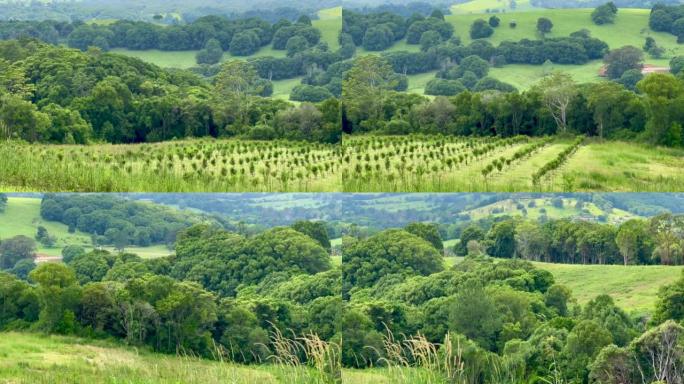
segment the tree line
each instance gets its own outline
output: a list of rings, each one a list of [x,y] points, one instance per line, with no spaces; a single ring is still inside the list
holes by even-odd
[[[241,60],[228,61],[220,66],[218,72],[210,83],[186,71],[163,69],[136,59],[92,49],[86,52],[51,45],[28,39],[0,42],[0,136],[4,139],[22,139],[30,142],[81,143],[100,141],[118,143],[163,141],[175,138],[208,136],[219,137],[240,136],[257,139],[281,139],[335,142],[339,140],[339,103],[333,97],[317,104],[305,103],[295,106],[285,101],[268,98],[273,89],[270,81],[259,76],[255,65]]]
[[[166,26],[144,21],[119,20],[110,24],[86,23],[81,21],[69,22],[47,20],[43,21],[0,21],[0,38],[4,40],[26,37],[33,37],[52,44],[67,43],[69,47],[86,50],[90,47],[97,47],[105,51],[114,48],[124,48],[134,50],[158,49],[165,51],[198,50],[206,48],[208,43],[215,41],[219,43],[219,48],[236,56],[249,56],[264,46],[270,45],[277,50],[285,50],[290,39],[303,40],[307,48],[319,44],[321,32],[312,26],[310,18],[304,15],[295,22],[283,19],[273,24],[259,18],[230,19],[223,16],[205,16],[186,24],[182,24]]]
[[[344,339],[342,358],[343,365],[359,368],[387,366],[390,370],[408,367],[422,368],[439,380],[458,378],[458,382],[473,384],[482,383],[560,382],[614,384],[657,381],[676,382],[682,377],[681,365],[684,360],[680,347],[684,330],[679,323],[682,319],[679,296],[684,285],[684,278],[661,290],[651,317],[630,315],[605,294],[599,295],[583,305],[579,305],[568,288],[555,282],[550,272],[536,268],[528,260],[495,260],[482,256],[470,255],[450,268],[445,268],[440,251],[422,236],[409,232],[407,228],[386,230],[364,239],[347,237],[343,244],[343,295],[348,306],[341,319]]]
[[[679,146],[683,144],[681,106],[684,99],[684,82],[680,76],[683,61],[679,58],[672,58],[672,74],[651,74],[643,77],[639,69],[639,60],[634,60],[631,48],[619,49],[608,62],[608,71],[615,80],[584,84],[578,84],[567,74],[556,72],[545,77],[527,91],[516,92],[505,84],[487,77],[489,67],[485,61],[475,56],[464,58],[459,65],[437,73],[438,79],[429,83],[426,90],[438,95],[449,95],[431,100],[421,95],[396,92],[401,82],[390,61],[380,56],[370,55],[358,57],[346,75],[343,84],[343,130],[348,133],[376,132],[390,134],[489,135],[512,136],[521,134],[534,136],[573,133],[602,138],[637,140],[667,146]]]
[[[517,258],[533,261],[570,264],[684,265],[684,238],[682,234],[684,219],[681,215],[662,213],[647,219],[630,219],[617,225],[585,220],[554,219],[543,218],[537,221],[518,218],[507,218],[471,224],[462,228],[458,244],[453,247],[454,254],[462,256],[468,255],[475,256],[483,254],[500,258]],[[562,207],[562,200],[558,200],[554,203]]]

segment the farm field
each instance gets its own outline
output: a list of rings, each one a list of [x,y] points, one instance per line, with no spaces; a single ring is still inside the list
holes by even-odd
[[[506,139],[494,138],[433,137],[421,136],[398,137],[382,136],[354,136],[343,140],[343,164],[342,175],[344,190],[350,192],[430,192],[451,191],[474,192],[514,192],[531,191],[546,192],[631,191],[635,192],[658,191],[675,191],[684,189],[684,177],[679,170],[684,153],[680,150],[662,149],[621,142],[600,142],[585,140],[575,147],[572,139],[519,137]],[[555,166],[535,180],[533,175],[555,161]],[[563,151],[574,149],[564,161],[556,161]]]
[[[641,47],[646,37],[653,37],[659,46],[665,48],[664,59],[655,59],[646,55],[644,63],[659,66],[667,66],[671,57],[684,54],[684,46],[677,44],[675,35],[653,31],[648,27],[649,9],[638,9],[620,8],[614,24],[597,25],[592,22],[590,16],[593,9],[549,9],[535,8],[527,1],[518,1],[516,10],[510,10],[508,1],[488,0],[476,0],[452,6],[450,15],[446,15],[444,19],[454,25],[454,36],[458,36],[465,45],[472,42],[469,33],[470,25],[477,19],[488,19],[492,14],[485,12],[490,9],[506,10],[495,15],[501,19],[500,27],[495,28],[492,36],[484,39],[496,46],[504,41],[517,41],[523,39],[537,39],[536,22],[539,17],[547,17],[554,23],[553,29],[546,37],[561,37],[582,29],[590,30],[591,36],[606,42],[611,49],[629,45]],[[601,61],[592,61],[583,65],[525,65],[513,64],[491,69],[489,75],[514,86],[520,90],[526,89],[550,72],[561,71],[570,74],[578,83],[602,81],[597,72],[602,65]],[[409,75],[408,92],[423,94],[426,82],[434,77],[434,71],[421,74]],[[408,45],[405,39],[397,42],[385,51],[419,51],[419,45]],[[516,29],[508,26],[513,20],[517,23]],[[358,49],[359,54],[367,53],[364,49]]]
[[[160,383],[215,384],[228,382],[238,384],[267,383],[311,383],[322,382],[314,370],[303,367],[292,367],[282,364],[244,366],[225,362],[213,361],[187,357],[166,355],[147,352],[143,349],[130,348],[103,341],[86,340],[74,337],[66,337],[12,332],[0,334],[0,382],[23,384],[79,383],[140,383],[155,384]]]
[[[156,144],[71,146],[8,144],[0,145],[0,158],[9,160],[0,171],[0,190],[16,192],[23,191],[44,191],[153,192],[252,191],[308,191],[312,192],[341,190],[341,180],[338,176],[337,150],[335,145],[279,141],[259,142],[240,140],[204,140],[167,141]]]

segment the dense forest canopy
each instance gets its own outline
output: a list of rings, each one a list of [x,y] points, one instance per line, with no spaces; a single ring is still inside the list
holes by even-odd
[[[178,234],[175,256],[146,260],[129,253],[114,254],[100,250],[77,253],[65,259],[66,263],[47,263],[31,267],[20,281],[8,272],[0,272],[0,294],[6,309],[0,318],[0,329],[25,329],[30,327],[52,333],[75,334],[91,337],[117,337],[133,345],[148,346],[156,350],[173,353],[180,349],[208,357],[216,357],[216,351],[237,362],[266,362],[274,348],[271,337],[274,330],[287,330],[298,335],[314,334],[325,340],[341,337],[333,325],[341,309],[339,270],[332,269],[329,254],[313,239],[293,229],[284,227],[270,229],[250,238],[209,225],[196,225],[183,230]],[[1,244],[17,242],[12,238]]]
[[[266,97],[273,91],[270,81],[259,76],[256,65],[238,59],[221,64],[212,84],[188,72],[163,69],[136,59],[92,49],[86,52],[50,45],[29,39],[0,41],[0,119],[2,123],[0,134],[3,138],[58,143],[85,143],[96,141],[119,143],[169,140],[174,138],[211,136],[216,137],[244,136],[255,139],[282,139],[333,142],[339,141],[339,106],[334,97],[317,104],[303,103],[297,107],[287,102]]]
[[[400,370],[404,360],[413,361],[409,366],[427,369],[426,378],[456,377],[463,383],[518,383],[530,380],[560,380],[573,383],[628,383],[661,379],[674,383],[681,375],[682,354],[679,347],[684,329],[677,323],[683,319],[676,311],[681,307],[676,298],[680,294],[684,278],[660,291],[658,302],[651,319],[630,315],[616,305],[609,295],[600,295],[582,306],[578,305],[569,289],[556,283],[551,273],[534,267],[531,263],[519,260],[501,260],[471,255],[447,270],[437,263],[433,268],[423,258],[438,259],[440,254],[428,242],[401,230],[391,229],[365,239],[347,238],[343,247],[343,290],[349,303],[342,320],[344,340],[342,356],[343,365],[360,368],[381,365]],[[411,262],[389,262],[403,260],[408,253],[406,249],[425,249]],[[429,345],[437,345],[432,353]]]

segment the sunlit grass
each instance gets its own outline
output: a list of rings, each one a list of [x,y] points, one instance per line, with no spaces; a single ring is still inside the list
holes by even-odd
[[[4,143],[0,145],[0,158],[7,159],[0,168],[0,190],[16,191],[147,192],[245,192],[249,191],[270,192],[300,191],[304,192],[341,191],[341,180],[339,176],[336,145],[300,142],[201,139],[195,140],[172,141],[154,144],[114,145],[107,144],[83,146]]]
[[[343,139],[344,150],[342,175],[345,192],[354,192],[555,192],[629,191],[638,192],[671,192],[684,189],[684,175],[679,171],[684,151],[673,149],[649,147],[635,143],[587,140],[557,169],[552,170],[543,176],[535,183],[532,176],[546,164],[553,160],[574,142],[573,138],[553,138],[532,153],[519,159],[512,160],[513,154],[546,139],[521,137],[516,139],[440,137],[420,136],[401,137],[383,136],[354,136]],[[485,168],[498,162],[498,166],[488,173],[484,172]]]

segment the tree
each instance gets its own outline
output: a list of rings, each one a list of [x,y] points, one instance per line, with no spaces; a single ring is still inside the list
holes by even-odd
[[[569,288],[563,285],[553,284],[547,291],[544,296],[544,300],[546,305],[551,308],[555,309],[556,313],[560,316],[564,316],[564,317],[569,315],[569,305],[572,300],[572,293]]]
[[[681,380],[682,374],[682,368],[681,364],[684,359],[684,352],[681,346],[681,340],[684,333],[684,328],[674,321],[669,320],[653,329],[647,331],[630,345],[636,356],[634,360],[640,373],[648,372],[647,382],[675,383]]]
[[[483,19],[478,19],[473,22],[470,28],[470,37],[473,39],[477,39],[490,37],[494,33],[494,29]]]
[[[593,119],[597,127],[597,131],[599,138],[603,138],[608,128],[612,128],[611,120],[618,120],[616,129],[621,129],[623,125],[623,119],[621,119],[625,104],[627,104],[625,98],[626,95],[624,89],[618,84],[611,82],[602,82],[592,86],[590,91],[587,95],[587,107],[593,111]]]
[[[255,32],[251,30],[242,31],[235,34],[230,42],[230,53],[235,56],[248,56],[253,54],[259,50],[260,46],[260,40],[259,36]]]
[[[443,248],[442,238],[439,231],[439,227],[435,224],[431,223],[425,223],[415,222],[407,225],[405,228],[406,231],[419,237],[427,241],[431,244],[441,253],[443,253],[444,247]]]
[[[488,23],[492,28],[495,28],[499,26],[500,24],[500,18],[494,15],[489,18]]]
[[[328,230],[325,223],[321,221],[315,221],[302,220],[295,222],[292,226],[293,229],[306,235],[313,239],[317,242],[324,248],[330,252],[331,248],[330,240],[328,234]]]
[[[560,72],[555,72],[543,78],[536,87],[542,96],[542,100],[545,106],[551,114],[556,123],[558,130],[564,134],[567,130],[568,110],[574,97],[576,96],[577,92],[576,84],[570,75]]]
[[[433,245],[419,237],[402,230],[393,229],[384,231],[345,247],[343,266],[343,279],[345,294],[352,288],[370,287],[385,275],[404,273],[418,275],[426,275],[443,270],[442,256]]]
[[[441,36],[438,32],[433,30],[425,31],[421,36],[420,41],[421,51],[426,52],[431,48],[441,43]]]
[[[304,37],[299,35],[295,35],[289,39],[286,44],[287,57],[292,57],[298,53],[302,52],[309,48],[308,41]]]
[[[549,19],[544,17],[540,17],[537,21],[537,27],[536,25],[537,31],[538,31],[543,35],[547,34],[547,33],[551,32],[553,25],[552,21]]]
[[[342,97],[348,116],[354,121],[370,120],[379,119],[382,106],[382,101],[386,92],[396,86],[396,78],[393,70],[386,59],[380,57],[375,55],[366,55],[355,59],[352,66],[346,74],[343,83],[343,88]]]
[[[684,101],[684,85],[671,74],[652,74],[643,78],[637,85],[638,90],[646,95],[646,103],[648,118],[646,125],[646,136],[651,142],[662,145],[672,146],[682,144],[682,128],[679,122],[679,118]]]
[[[616,79],[621,77],[625,71],[632,69],[641,69],[643,65],[643,52],[639,49],[633,46],[624,46],[620,48],[612,50],[604,57],[604,62],[606,66],[606,75],[611,79]]]
[[[569,369],[567,375],[578,379],[586,383],[589,373],[587,368],[588,364],[592,362],[598,353],[605,347],[611,344],[612,340],[610,333],[594,320],[581,320],[572,330],[568,335],[566,345],[563,351],[568,363]]]
[[[496,336],[501,330],[503,325],[501,315],[492,299],[485,291],[479,282],[468,281],[457,292],[452,305],[449,310],[449,328],[477,342],[483,349],[494,350],[496,345]]]
[[[212,38],[207,41],[203,49],[198,52],[196,56],[196,60],[198,64],[215,64],[219,62],[223,56],[223,50],[220,41]]]
[[[434,9],[430,15],[431,18],[434,18],[439,20],[444,21],[445,19],[444,15],[442,11],[438,9]]]
[[[634,357],[627,348],[621,348],[614,345],[608,345],[601,350],[589,367],[590,371],[589,378],[590,382],[598,384],[619,384],[637,382],[637,373],[634,366]]]
[[[0,213],[3,213],[6,209],[8,201],[8,198],[6,194],[2,193],[0,193]]]
[[[515,255],[516,244],[515,243],[515,223],[511,220],[506,220],[493,225],[487,235],[487,240],[490,245],[487,250],[487,254],[494,257],[505,258],[513,258]]]
[[[35,257],[36,245],[35,241],[28,237],[21,235],[20,235],[4,240],[0,243],[0,269],[9,269],[15,266],[17,262],[23,259],[32,259]]]
[[[74,270],[78,282],[82,285],[92,282],[98,282],[102,280],[109,270],[109,264],[102,252],[94,251],[89,253],[76,256],[69,264],[69,267]]]
[[[460,237],[459,241],[454,247],[454,253],[459,256],[464,256],[468,254],[468,243],[472,241],[480,241],[484,239],[485,235],[483,230],[479,227],[475,225],[470,225],[463,230]]]
[[[684,56],[675,56],[670,60],[669,64],[670,68],[670,72],[675,75],[678,75],[684,68]]]
[[[74,272],[65,265],[54,263],[43,263],[31,272],[29,276],[31,280],[38,284],[38,294],[40,302],[40,309],[39,323],[41,328],[48,332],[63,333],[71,333],[75,331],[77,326],[75,319],[75,315],[80,297],[80,290]]]
[[[617,245],[623,258],[623,262],[625,266],[629,264],[643,263],[645,261],[640,259],[640,254],[644,247],[648,237],[646,224],[642,220],[632,219],[620,225],[620,226],[615,239]]]
[[[84,248],[79,245],[68,245],[62,249],[61,253],[62,257],[62,261],[68,265],[72,260],[78,256],[86,253]]]
[[[655,324],[660,324],[668,320],[672,320],[679,321],[684,320],[684,273],[678,280],[671,284],[660,287],[658,294],[658,300],[656,303],[656,309],[652,321]]]
[[[609,2],[600,6],[599,6],[592,12],[591,17],[593,22],[598,25],[608,24],[613,23],[617,13],[617,8],[613,2]]]

